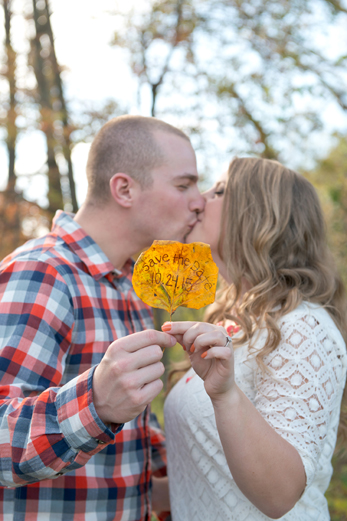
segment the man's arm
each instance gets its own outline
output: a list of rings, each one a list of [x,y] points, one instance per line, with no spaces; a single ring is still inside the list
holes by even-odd
[[[60,384],[65,366],[65,360],[70,346],[74,325],[72,300],[65,281],[52,266],[34,261],[9,264],[0,276],[0,483],[7,486],[16,486],[54,477],[61,473],[80,467],[94,454],[103,448],[104,444],[113,442],[115,434],[101,422],[96,413],[92,401],[92,369],[61,388]]]

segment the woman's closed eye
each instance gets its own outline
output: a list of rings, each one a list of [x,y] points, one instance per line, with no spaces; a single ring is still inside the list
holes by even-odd
[[[225,191],[225,187],[223,183],[223,185],[219,184],[216,188],[214,192],[214,196],[220,197],[224,195]]]

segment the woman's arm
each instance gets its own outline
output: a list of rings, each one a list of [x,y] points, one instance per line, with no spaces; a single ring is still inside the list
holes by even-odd
[[[279,518],[292,509],[304,491],[306,480],[303,464],[299,455],[295,448],[281,437],[265,420],[241,390],[235,385],[232,391],[212,400],[215,413],[217,427],[228,465],[235,481],[242,492],[259,510],[269,517],[275,519]]]

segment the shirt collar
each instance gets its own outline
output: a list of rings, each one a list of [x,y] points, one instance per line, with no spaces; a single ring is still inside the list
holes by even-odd
[[[52,227],[52,233],[58,236],[69,246],[85,265],[92,276],[97,280],[103,277],[112,278],[130,277],[134,262],[131,258],[127,261],[121,270],[116,269],[105,254],[98,245],[83,229],[74,219],[74,215],[69,213],[58,210],[53,220]]]

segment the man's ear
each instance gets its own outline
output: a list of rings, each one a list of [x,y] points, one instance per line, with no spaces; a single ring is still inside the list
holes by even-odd
[[[118,173],[113,175],[109,183],[111,195],[114,200],[121,206],[127,208],[131,207],[133,205],[135,192],[137,188],[137,184],[135,180],[127,174],[123,173]]]

